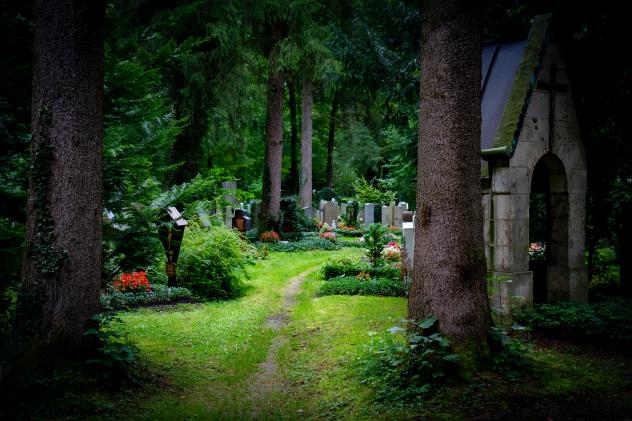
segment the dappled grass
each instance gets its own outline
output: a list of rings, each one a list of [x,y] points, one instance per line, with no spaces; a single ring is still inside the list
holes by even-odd
[[[251,279],[246,296],[230,301],[219,301],[200,304],[183,304],[167,311],[156,309],[144,309],[122,314],[124,328],[148,360],[151,368],[164,375],[170,383],[170,388],[152,391],[151,397],[137,409],[137,401],[122,410],[127,419],[185,419],[189,417],[211,418],[242,417],[247,416],[249,409],[247,386],[242,383],[256,368],[258,363],[265,359],[273,332],[264,326],[266,318],[281,308],[283,291],[288,279],[305,271],[316,268],[331,256],[331,252],[320,251],[289,254],[271,253],[270,258],[250,268]],[[360,249],[339,250],[336,254],[353,255],[362,254]]]
[[[285,375],[291,383],[302,385],[294,399],[301,401],[294,406],[301,406],[307,417],[321,416],[338,418],[370,416],[372,391],[361,384],[356,372],[352,366],[356,359],[360,348],[371,341],[370,332],[383,333],[406,315],[406,298],[354,296],[327,296],[312,299],[321,282],[315,274],[306,283],[291,324],[288,328],[292,338],[280,355]]]
[[[482,371],[452,386],[441,388],[439,392],[421,402],[377,402],[375,392],[363,383],[360,371],[354,364],[363,355],[362,347],[370,342],[372,334],[387,335],[386,330],[406,316],[406,299],[385,297],[339,296],[313,297],[321,282],[315,274],[305,285],[303,294],[288,331],[292,339],[282,351],[281,356],[285,377],[296,387],[289,406],[303,410],[306,417],[340,419],[414,419],[420,416],[436,419],[457,420],[486,415],[492,418],[503,414],[514,420],[532,412],[534,419],[545,419],[550,414],[555,415],[554,419],[590,418],[601,411],[600,406],[607,405],[603,410],[614,418],[632,409],[632,369],[629,360],[618,357],[590,353],[573,346],[558,348],[528,346],[526,358],[531,362],[529,368],[510,379],[492,371]]]

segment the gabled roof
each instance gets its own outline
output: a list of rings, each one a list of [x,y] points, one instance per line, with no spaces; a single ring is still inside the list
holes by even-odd
[[[482,155],[485,160],[491,160],[497,157],[511,157],[514,152],[533,90],[535,88],[545,49],[550,21],[550,15],[541,15],[534,18],[528,38],[524,41],[505,44],[496,44],[484,46],[482,53],[481,142]]]

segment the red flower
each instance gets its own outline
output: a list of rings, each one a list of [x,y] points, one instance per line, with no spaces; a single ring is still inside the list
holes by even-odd
[[[119,291],[123,292],[128,291],[152,291],[145,271],[139,272],[125,273],[120,276],[118,280],[114,282],[114,288]]]
[[[279,241],[280,239],[279,234],[274,231],[267,231],[262,233],[260,237],[260,241],[265,242],[275,243]]]

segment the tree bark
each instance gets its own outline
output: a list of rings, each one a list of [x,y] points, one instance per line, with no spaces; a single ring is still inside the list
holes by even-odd
[[[487,353],[487,336],[491,321],[486,285],[486,267],[483,246],[483,230],[480,173],[480,124],[481,34],[478,3],[461,0],[429,0],[424,2],[421,59],[421,72],[417,193],[418,210],[415,225],[414,277],[409,296],[409,318],[419,321],[432,315],[439,319],[439,329],[459,349],[466,352]]]
[[[339,96],[337,92],[336,92],[333,99],[332,104],[329,121],[329,127],[327,149],[327,163],[326,167],[327,187],[333,190],[333,157],[335,136],[336,122],[336,116],[339,104]]]
[[[299,194],[299,184],[298,161],[298,134],[297,113],[296,94],[295,81],[291,80],[288,84],[289,94],[290,122],[291,129],[290,148],[290,152],[291,154],[290,159],[289,186],[291,194]]]
[[[269,228],[277,227],[279,220],[281,188],[283,117],[283,88],[284,83],[283,76],[278,64],[278,43],[284,38],[284,24],[276,21],[271,27],[271,39],[273,43],[268,56],[268,68],[269,66],[267,105],[266,140],[265,166],[264,171],[261,210],[262,221]]]
[[[16,314],[16,333],[20,344],[26,347],[31,355],[48,358],[55,353],[71,353],[76,356],[89,342],[83,333],[90,324],[91,317],[99,312],[99,292],[101,277],[103,108],[103,61],[105,1],[37,0],[34,7],[34,48],[32,114],[31,170],[27,210],[26,248],[22,271],[22,282]]]
[[[301,205],[304,207],[312,207],[312,137],[313,133],[312,126],[312,107],[313,105],[312,82],[305,76],[302,83],[302,103],[301,126],[301,164],[300,193]]]

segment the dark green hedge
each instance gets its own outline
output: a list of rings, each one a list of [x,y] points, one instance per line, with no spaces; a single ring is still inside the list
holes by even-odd
[[[406,296],[407,290],[401,281],[395,281],[390,279],[378,278],[367,280],[359,280],[349,276],[332,279],[322,284],[317,295],[362,295],[385,296]]]
[[[129,307],[135,307],[145,305],[162,304],[166,304],[183,300],[194,300],[193,294],[189,289],[180,287],[169,287],[160,284],[156,285],[152,285],[152,292],[113,292],[109,294],[103,294],[100,298],[101,307],[104,309],[121,309]]]

